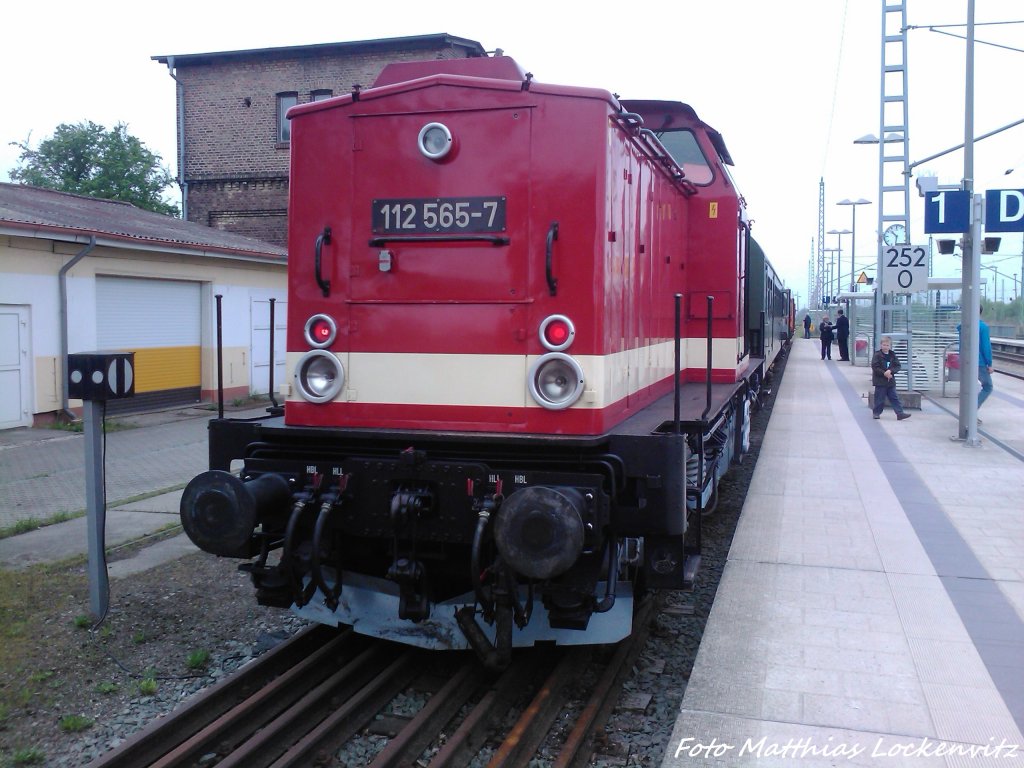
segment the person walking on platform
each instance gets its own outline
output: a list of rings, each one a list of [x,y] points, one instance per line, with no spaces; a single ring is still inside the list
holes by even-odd
[[[808,312],[805,316],[803,320],[804,334],[804,339],[810,339],[810,334],[811,318]]]
[[[979,354],[978,379],[981,384],[981,388],[978,395],[977,406],[979,409],[994,389],[991,375],[993,371],[993,358],[989,325],[979,317]],[[957,324],[958,335],[961,333],[961,325]],[[979,307],[979,316],[983,311],[983,307]],[[962,350],[962,336],[960,340]]]
[[[831,360],[831,347],[833,339],[833,327],[827,314],[823,316],[819,326],[821,344],[821,360],[827,359]]]
[[[882,336],[880,343],[880,349],[874,353],[871,364],[872,376],[872,383],[874,387],[873,410],[873,419],[880,419],[887,397],[897,415],[898,422],[911,417],[911,414],[905,412],[896,391],[894,375],[900,371],[901,365],[896,353],[891,349],[892,342],[890,336]]]
[[[849,320],[844,314],[844,310],[840,308],[837,312],[838,316],[835,326],[835,332],[841,361],[849,361],[848,343],[849,333]]]

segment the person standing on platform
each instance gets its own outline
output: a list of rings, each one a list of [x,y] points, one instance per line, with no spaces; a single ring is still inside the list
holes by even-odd
[[[891,348],[892,342],[890,336],[882,336],[880,343],[880,350],[875,352],[871,362],[872,380],[874,387],[873,410],[873,419],[880,419],[887,397],[895,412],[899,421],[910,418],[911,414],[905,412],[896,391],[895,376],[901,369],[901,364],[896,354]]]
[[[841,361],[849,361],[848,343],[849,333],[849,319],[844,315],[844,311],[841,307],[837,312],[838,317],[835,326],[835,333]]]
[[[978,395],[977,406],[979,409],[994,389],[991,375],[993,371],[993,359],[989,325],[980,317],[984,307],[979,307],[979,352],[978,379],[981,384],[981,388]],[[961,333],[961,325],[957,324],[958,335]],[[962,336],[960,340],[962,350]]]
[[[810,334],[811,318],[808,312],[805,316],[803,320],[804,334],[804,339],[810,339]]]
[[[833,327],[827,314],[823,316],[819,326],[821,344],[821,360],[827,359],[831,360],[831,347],[833,339]]]

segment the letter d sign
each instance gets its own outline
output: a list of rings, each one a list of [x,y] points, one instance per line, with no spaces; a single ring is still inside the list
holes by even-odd
[[[1024,232],[1024,190],[986,190],[985,217],[985,232]]]

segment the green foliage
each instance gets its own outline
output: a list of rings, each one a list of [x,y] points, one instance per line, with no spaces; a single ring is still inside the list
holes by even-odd
[[[119,690],[119,686],[115,683],[109,681],[105,681],[100,683],[96,686],[96,690],[100,693],[105,694],[111,694]]]
[[[120,123],[110,130],[89,121],[76,124],[62,124],[57,127],[53,136],[42,141],[35,150],[27,142],[10,142],[20,149],[19,166],[8,173],[12,181],[25,184],[98,198],[123,201],[142,209],[173,216],[180,215],[178,206],[163,201],[162,192],[175,182],[168,168],[162,165],[162,158],[148,149],[142,142],[128,133],[126,124]]]
[[[44,526],[62,522],[82,516],[82,513],[61,512],[53,515],[45,519],[31,518],[19,521],[9,526],[4,527],[0,527],[0,539],[6,538],[35,530]]]
[[[139,682],[138,687],[140,693],[145,696],[152,696],[157,692],[158,686],[157,681],[151,677],[147,677]]]
[[[42,765],[45,760],[45,753],[39,747],[30,747],[15,750],[12,756],[12,763],[15,765]]]
[[[186,662],[188,669],[199,669],[204,667],[208,661],[210,655],[208,651],[204,650],[198,650],[190,653],[187,658]]]
[[[1024,300],[1016,298],[1008,302],[995,302],[982,297],[980,303],[983,310],[982,317],[987,323],[1005,325],[1009,324],[1016,325],[1018,329],[1018,335],[1024,331]]]
[[[72,733],[83,731],[92,726],[94,721],[82,715],[66,715],[59,720],[59,725],[62,730]]]
[[[81,629],[91,628],[93,622],[90,616],[81,614],[76,616],[73,621],[75,627]]]

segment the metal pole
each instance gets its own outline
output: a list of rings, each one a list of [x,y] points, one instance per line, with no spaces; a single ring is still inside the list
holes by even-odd
[[[101,620],[107,612],[109,587],[105,556],[105,503],[103,481],[103,401],[84,400],[83,405],[85,448],[85,470],[87,513],[88,575],[91,614],[96,621]]]
[[[852,212],[851,254],[850,292],[852,293],[856,290],[855,283],[855,254],[856,232],[856,210],[858,203],[852,203]]]
[[[275,352],[275,305],[276,299],[272,297],[269,300],[270,341],[269,346],[269,355],[270,359],[269,368],[269,395],[273,406],[278,407],[274,392]]]
[[[980,243],[982,208],[982,196],[973,194],[974,149],[974,78],[975,0],[968,0],[966,48],[966,63],[964,168],[963,189],[972,193],[970,228],[964,233],[961,312],[961,386],[959,405],[958,439],[964,440],[967,446],[978,446],[977,429],[977,412],[979,347],[980,299],[978,289],[980,285]]]
[[[216,306],[217,372],[218,408],[218,418],[223,419],[224,415],[223,372],[223,354],[222,331],[222,294],[215,294]]]

